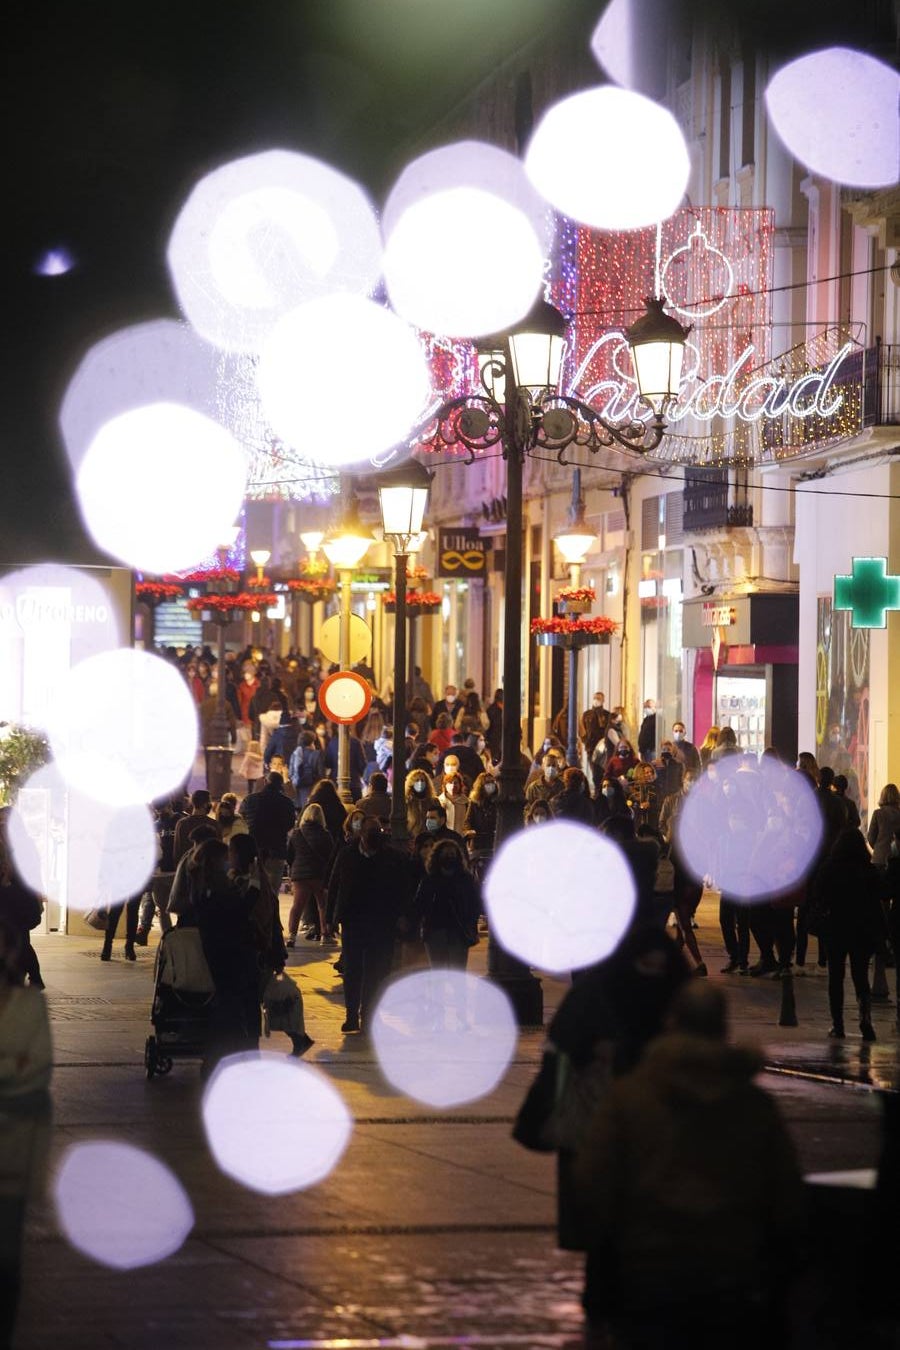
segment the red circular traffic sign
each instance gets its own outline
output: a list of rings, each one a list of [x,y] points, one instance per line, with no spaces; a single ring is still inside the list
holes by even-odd
[[[333,673],[322,682],[318,692],[318,700],[320,708],[328,719],[339,724],[353,724],[363,719],[369,711],[372,701],[372,691],[368,681],[355,672],[347,670]]]

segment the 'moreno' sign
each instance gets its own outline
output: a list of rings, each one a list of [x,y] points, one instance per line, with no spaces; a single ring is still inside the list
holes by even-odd
[[[748,422],[787,417],[804,419],[813,416],[827,418],[837,413],[844,403],[843,391],[831,389],[841,367],[854,346],[846,342],[823,370],[812,371],[793,380],[777,376],[759,376],[741,381],[752,371],[756,348],[750,343],[725,374],[698,381],[696,370],[684,372],[679,400],[667,412],[667,421],[674,424],[689,415],[706,422],[716,417],[735,418]],[[648,420],[651,414],[645,406],[638,404],[638,391],[633,378],[623,373],[620,379],[601,380],[578,395],[598,409],[607,420],[614,422]],[[573,379],[571,390],[576,390],[595,356],[606,346],[615,371],[622,373],[627,351],[627,345],[621,333],[612,332],[603,335],[590,348]],[[685,353],[700,358],[689,342]]]

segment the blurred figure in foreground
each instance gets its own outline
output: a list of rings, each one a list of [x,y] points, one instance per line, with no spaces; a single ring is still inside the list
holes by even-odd
[[[762,1064],[753,1050],[726,1045],[727,1005],[721,989],[693,980],[674,997],[664,1032],[648,1046],[638,1066],[612,1084],[594,1116],[574,1163],[574,1177],[584,1211],[588,1250],[584,1299],[588,1349],[613,1344],[622,1350],[746,1350],[764,1343],[775,1348],[787,1345],[786,1293],[797,1264],[803,1208],[801,1175],[790,1136],[773,1100],[752,1081]],[[685,1293],[702,1270],[702,1307]]]

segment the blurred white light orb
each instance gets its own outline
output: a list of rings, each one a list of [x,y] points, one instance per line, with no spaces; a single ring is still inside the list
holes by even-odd
[[[265,413],[278,435],[302,454],[333,467],[359,462],[398,444],[425,409],[431,391],[430,374],[423,348],[415,332],[392,312],[368,300],[348,295],[336,295],[305,303],[277,323],[262,349],[256,379]]]
[[[97,1140],[72,1145],[64,1155],[54,1182],[53,1193],[59,1226],[70,1245],[94,1261],[117,1270],[129,1270],[162,1261],[180,1249],[194,1225],[194,1214],[185,1190],[172,1171],[158,1159],[138,1147],[109,1140]]]
[[[559,211],[573,219],[601,230],[639,229],[670,217],[680,204],[690,175],[690,159],[683,135],[673,116],[658,104],[640,94],[610,85],[579,92],[551,106],[538,125],[526,151],[525,168],[534,186]]]
[[[168,262],[179,304],[191,324],[211,342],[227,350],[257,352],[276,321],[301,303],[334,292],[371,294],[381,272],[381,239],[371,204],[360,186],[325,163],[292,151],[272,150],[228,163],[203,178],[193,189],[177,219],[168,246]]]
[[[270,1195],[281,1195],[311,1186],[327,1177],[342,1156],[352,1133],[352,1119],[346,1103],[327,1077],[315,1068],[271,1053],[230,1056],[218,1066],[204,1090],[202,1116],[208,1144],[220,1169],[249,1189]]]
[[[75,265],[74,257],[66,247],[60,246],[49,249],[40,256],[33,269],[36,275],[47,277],[52,277],[64,275],[71,271]]]
[[[546,204],[531,185],[519,160],[498,147],[472,141],[445,146],[413,161],[399,177],[386,202],[383,220],[385,239],[384,274],[392,306],[403,318],[429,332],[457,336],[477,336],[501,330],[527,313],[540,290],[550,227]]]
[[[49,739],[59,771],[70,786],[91,798],[117,807],[152,801],[172,792],[185,782],[192,768],[198,741],[197,709],[187,685],[173,666],[157,657],[139,650],[123,648],[89,658],[73,667],[61,687],[48,728]]]
[[[113,595],[101,579],[90,572],[53,564],[41,564],[7,573],[0,581],[0,718],[38,730],[46,727],[58,683],[64,678],[70,665],[91,655],[119,646],[123,636]]]
[[[517,1022],[508,998],[496,985],[462,970],[417,971],[392,982],[381,996],[369,1026],[379,1065],[390,1084],[417,1101],[443,1109],[476,1100],[493,1090],[507,1069],[518,1041]]]
[[[549,973],[561,973],[596,963],[614,952],[632,921],[636,900],[633,876],[623,853],[613,842],[586,826],[564,821],[556,821],[515,834],[498,851],[487,874],[484,891],[491,931],[507,952]]]
[[[99,341],[86,352],[67,387],[60,410],[59,423],[69,460],[76,471],[88,448],[105,425],[119,415],[157,404],[182,405],[219,422],[228,405],[221,395],[222,380],[230,382],[231,371],[221,369],[227,358],[182,321],[162,319],[123,328]]]
[[[89,446],[77,472],[76,487],[84,520],[96,543],[108,553],[138,570],[159,574],[187,569],[215,551],[242,504],[247,474],[246,452],[224,427],[188,407],[161,402],[133,409],[104,423]]]
[[[140,894],[155,868],[158,844],[152,813],[147,805],[118,806],[108,805],[69,789],[55,765],[51,763],[34,772],[21,787],[10,816],[9,837],[15,864],[29,886],[44,895],[54,874],[65,868],[66,902],[69,908],[87,910],[99,904],[116,903]]]
[[[767,112],[774,128],[790,153],[809,169],[843,185],[866,188],[896,185],[900,173],[900,75],[886,64],[863,52],[843,47],[832,47],[806,55],[782,67],[771,79],[765,93]]]
[[[823,822],[814,791],[804,775],[768,757],[753,766],[736,754],[718,762],[694,784],[679,814],[676,828],[679,850],[687,866],[697,879],[709,878],[729,899],[750,903],[793,891],[804,879],[817,855],[823,835]]]

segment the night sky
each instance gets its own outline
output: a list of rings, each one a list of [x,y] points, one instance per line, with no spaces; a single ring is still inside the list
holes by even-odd
[[[81,526],[56,425],[59,402],[80,357],[94,341],[118,328],[154,317],[177,316],[163,260],[169,229],[185,197],[202,173],[232,158],[276,146],[317,154],[358,179],[379,201],[404,162],[429,142],[429,129],[508,55],[551,24],[569,24],[574,41],[587,42],[603,0],[347,0],[218,0],[160,0],[152,5],[92,0],[17,0],[6,8],[5,154],[4,351],[0,420],[0,563],[42,560],[99,561]],[[762,32],[779,33],[786,46],[801,44],[812,14],[822,35],[823,5],[790,5],[790,31],[784,27],[785,5],[743,2]],[[62,244],[77,264],[65,277],[37,277],[32,270],[44,251]]]

